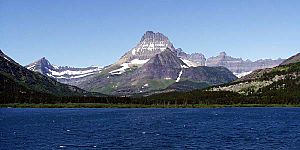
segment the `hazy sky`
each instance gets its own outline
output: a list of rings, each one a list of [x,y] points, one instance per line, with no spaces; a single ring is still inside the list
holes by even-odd
[[[4,52],[23,65],[27,64],[44,56],[54,64],[76,66],[80,67],[94,65],[104,66],[113,63],[126,52],[136,45],[145,31],[150,30],[163,33],[169,38],[176,48],[181,48],[188,53],[201,52],[207,57],[218,55],[222,51],[226,51],[228,55],[254,60],[262,58],[271,58],[275,59],[279,57],[286,58],[300,51],[300,0],[175,0],[0,0],[0,47]]]

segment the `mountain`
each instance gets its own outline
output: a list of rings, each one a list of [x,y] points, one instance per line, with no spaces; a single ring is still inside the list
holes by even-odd
[[[2,92],[0,92],[1,94],[5,94],[9,91],[14,91],[13,93],[31,92],[49,94],[59,96],[78,96],[89,95],[90,93],[79,88],[72,86],[60,83],[53,79],[36,72],[31,71],[22,66],[17,63],[12,59],[6,55],[0,50],[0,70],[1,88]]]
[[[244,61],[243,59],[239,58],[234,58],[230,56],[228,56],[225,52],[221,52],[218,56],[214,57],[211,57],[207,59],[206,64],[208,66],[223,66],[227,68],[239,77],[246,75],[250,73],[255,70],[259,69],[270,68],[277,66],[283,62],[285,60],[281,59],[273,60],[269,59],[253,61],[248,60]]]
[[[77,68],[65,66],[64,67],[60,66],[52,65],[44,56],[43,58],[30,64],[24,67],[32,71],[38,72],[42,74],[55,79],[59,82],[71,85],[75,85],[75,87],[78,83],[88,79],[90,77],[100,73],[102,69],[103,68],[97,67],[93,67],[95,66],[83,68]]]
[[[261,69],[254,71],[248,75],[245,76],[229,84],[217,87],[210,89],[213,91],[228,91],[237,92],[241,94],[249,95],[254,94],[261,94],[263,95],[267,93],[273,93],[280,94],[280,92],[284,93],[295,94],[300,93],[300,65],[299,54],[291,57],[285,61],[282,65],[272,68]]]
[[[166,89],[171,85],[178,82],[187,80],[191,82],[213,85],[227,83],[236,79],[236,77],[227,69],[223,67],[213,67],[197,66],[199,65],[192,66],[186,63],[186,60],[178,56],[178,51],[174,47],[167,37],[160,33],[155,33],[148,30],[143,36],[137,46],[130,50],[115,63],[103,69],[100,74],[86,81],[79,83],[78,87],[82,88],[89,91],[98,92],[115,95],[130,95],[140,93],[148,93],[152,91],[158,91]],[[196,57],[187,57],[191,59]],[[187,88],[184,90],[192,90]]]
[[[286,60],[279,65],[286,65],[294,63],[300,62],[300,53],[299,53],[295,55]]]

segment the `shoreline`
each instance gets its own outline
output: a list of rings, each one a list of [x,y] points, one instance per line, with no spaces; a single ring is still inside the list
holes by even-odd
[[[94,103],[68,103],[48,104],[31,104],[23,103],[25,104],[19,103],[15,103],[11,104],[0,104],[0,108],[217,108],[244,107],[283,107],[281,108],[290,107],[300,107],[300,104],[233,104],[229,105],[209,104],[210,105],[202,104],[197,104],[177,105],[173,105],[175,104],[169,105],[153,105],[133,104],[114,104]]]

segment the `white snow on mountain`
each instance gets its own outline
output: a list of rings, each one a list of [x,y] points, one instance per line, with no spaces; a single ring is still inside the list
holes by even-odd
[[[123,63],[122,65],[121,63],[121,68],[114,70],[110,72],[109,73],[113,75],[118,75],[123,73],[127,71],[125,70],[131,68],[129,67],[129,63]]]
[[[48,71],[45,71],[45,75],[46,75],[53,78],[60,79],[73,79],[82,78],[91,75],[99,73],[102,71],[102,68],[98,67],[79,68],[64,67],[49,64],[50,67],[47,66],[43,68]],[[38,64],[34,63],[32,65],[25,67],[28,69],[32,71],[38,71],[36,67],[38,66],[36,65]],[[51,67],[52,66],[54,67]]]
[[[93,69],[85,70],[80,70],[76,71],[72,70],[68,70],[60,71],[60,72],[56,70],[52,70],[47,68],[50,73],[51,74],[47,73],[47,75],[58,79],[74,79],[81,78],[91,75],[98,73],[100,73],[102,70],[103,69],[98,67],[96,68],[94,67]]]
[[[109,73],[113,75],[119,75],[125,72],[126,72],[126,70],[135,65],[142,65],[148,62],[149,60],[150,59],[143,60],[135,59],[129,62],[130,63],[125,63],[121,64],[121,68],[114,70],[110,72]]]
[[[26,68],[32,71],[34,71],[34,69],[35,65],[31,65],[33,66],[29,66]]]
[[[176,78],[176,82],[179,82],[181,78],[181,76],[183,72],[182,69],[179,74],[177,80]]]
[[[189,60],[184,59],[180,58],[187,66],[188,64],[188,67],[197,67],[197,64]]]
[[[236,77],[240,78],[249,74],[253,72],[251,71],[247,72],[237,73],[233,73]]]
[[[150,59],[143,60],[135,59],[130,62],[131,64],[140,65],[147,63],[149,60]]]
[[[165,41],[160,41],[150,42],[142,41],[144,42],[139,43],[139,45],[133,49],[132,50],[132,54],[135,55],[140,52],[147,51],[151,51],[158,50],[162,52],[163,51],[168,47],[168,43],[164,42]]]
[[[101,71],[101,69],[97,68],[95,69],[93,69],[81,71],[77,71],[67,70],[60,72],[58,72],[54,70],[48,70],[52,73],[50,74],[57,76],[68,75],[72,76],[73,75],[82,75],[87,74],[98,71]]]
[[[4,55],[4,59],[9,60],[7,61],[11,61],[6,57]]]
[[[55,69],[59,69],[59,67],[55,65],[52,65]]]

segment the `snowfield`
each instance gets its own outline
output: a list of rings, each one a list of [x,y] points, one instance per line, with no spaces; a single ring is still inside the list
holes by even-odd
[[[125,72],[127,71],[125,70],[130,68],[130,66],[137,65],[142,65],[148,62],[150,59],[143,60],[135,59],[133,61],[132,59],[129,63],[125,63],[121,64],[121,68],[114,70],[110,72],[109,73],[113,75],[119,75]]]

